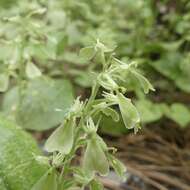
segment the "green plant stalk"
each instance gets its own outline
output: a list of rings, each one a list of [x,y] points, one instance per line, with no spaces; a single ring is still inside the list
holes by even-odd
[[[75,139],[74,144],[70,153],[66,156],[63,164],[65,166],[63,166],[60,174],[59,181],[63,178],[65,177],[63,176],[67,176],[67,172],[69,171],[69,167],[73,158],[75,155],[76,147],[79,136],[80,138],[80,133],[83,132],[82,125],[81,127],[82,121],[83,120],[85,120],[84,117],[89,115],[85,113],[88,113],[90,108],[90,107],[92,104],[95,98],[96,97],[100,86],[95,82],[92,88],[92,91],[90,97],[86,106],[84,109],[84,111],[80,119],[79,123],[77,127],[77,131],[74,138]]]
[[[95,82],[92,88],[92,91],[89,99],[85,109],[84,112],[84,113],[88,113],[88,111],[91,111],[89,109],[92,103],[97,95],[97,93],[99,89],[100,86],[99,85],[97,82]]]

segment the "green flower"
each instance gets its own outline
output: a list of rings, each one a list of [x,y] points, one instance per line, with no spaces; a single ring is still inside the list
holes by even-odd
[[[55,130],[52,134],[48,139],[46,142],[45,147],[45,149],[49,152],[59,151],[60,153],[64,154],[68,154],[71,150],[73,145],[74,137],[74,136],[75,118],[71,118],[70,120],[65,120],[64,124]]]
[[[95,135],[88,141],[87,146],[87,148],[85,152],[84,157],[83,165],[85,173],[89,176],[93,176],[95,172],[97,172],[101,175],[107,175],[109,171],[109,164],[106,156],[101,143],[97,135]]]
[[[123,120],[126,127],[126,128],[130,129],[134,128],[138,126],[140,122],[140,116],[136,108],[132,103],[130,99],[126,98],[123,94],[119,93],[117,93],[118,103]]]

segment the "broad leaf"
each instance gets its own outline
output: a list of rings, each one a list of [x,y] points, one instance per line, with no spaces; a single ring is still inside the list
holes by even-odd
[[[166,116],[173,120],[177,123],[182,127],[185,127],[189,122],[190,124],[190,112],[183,104],[177,103],[173,103],[175,104],[172,104],[170,109],[166,114]]]
[[[189,86],[190,76],[188,67],[184,67],[185,69],[180,68],[184,60],[184,55],[182,55],[178,52],[174,51],[170,52],[167,52],[169,53],[163,55],[158,61],[154,62],[149,62],[149,64],[153,67],[159,72],[170,79],[173,80],[177,87],[186,92],[190,92],[190,84]],[[189,58],[188,59],[189,61]]]
[[[161,106],[157,104],[155,104],[150,101],[145,99],[141,99],[141,100],[136,101],[135,105],[136,105],[138,112],[139,110],[140,117],[142,122],[147,123],[155,121],[160,119],[163,115],[162,106]]]
[[[11,122],[6,120],[1,116],[0,117],[0,173],[0,184],[4,184],[5,188],[4,189],[11,190],[29,190],[39,179],[47,170],[48,166],[42,165],[35,159],[35,155],[39,155],[40,153],[36,144],[30,135],[29,135],[20,128]],[[0,189],[3,189],[4,186],[0,186]]]
[[[42,77],[31,80],[28,84],[24,90],[23,88],[23,98],[19,106],[19,99],[18,86],[12,89],[6,93],[3,102],[3,111],[7,114],[15,118],[18,124],[27,129],[42,130],[48,129],[56,126],[62,122],[67,111],[71,105],[73,101],[73,96],[71,84],[65,80],[54,80],[46,78],[40,78]]]

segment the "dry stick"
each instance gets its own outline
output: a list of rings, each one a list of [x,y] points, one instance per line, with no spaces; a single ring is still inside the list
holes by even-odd
[[[158,160],[158,156],[156,157],[155,158],[151,156],[151,158],[148,154],[148,153],[145,155],[144,155],[141,153],[136,152],[132,152],[128,151],[128,154],[133,157],[137,158],[137,160],[141,159],[142,161],[146,161],[155,163],[159,165],[162,165],[170,161],[168,160],[169,161],[163,160],[166,162],[161,162],[161,160]],[[120,153],[117,155],[122,156]]]
[[[144,172],[151,172],[155,170],[157,171],[155,172],[174,172],[180,175],[185,175],[185,178],[188,180],[186,181],[190,181],[190,168],[187,168],[187,169],[189,172],[184,173],[184,167],[182,166],[163,166],[147,165],[143,165],[137,164],[134,162],[135,163],[130,163],[131,167],[135,167],[138,170],[140,170]],[[129,165],[129,162],[128,163]]]
[[[190,188],[190,187],[182,182],[176,178],[173,178],[173,179],[170,177],[162,173],[156,172],[152,172],[152,171],[150,172],[144,172],[145,174],[146,175],[152,178],[162,181],[175,186],[179,188],[180,189],[185,190],[189,190]]]
[[[136,167],[139,170],[150,172],[154,171],[155,169],[157,173],[158,172],[174,172],[178,174],[178,176],[179,176],[183,175],[186,180],[189,181],[190,181],[190,168],[185,168],[187,169],[184,173],[184,167],[182,166],[159,166],[149,165],[151,166],[147,165],[142,165],[134,163],[130,163],[130,164],[132,167]]]
[[[164,149],[167,153],[168,151],[167,147],[171,147],[170,148],[175,150],[176,152],[176,148],[178,153],[179,149],[176,147],[171,146],[171,144],[170,144],[166,141],[159,137],[155,137],[154,139],[150,138],[155,141],[154,142],[158,143],[156,144],[156,148],[162,149],[164,152]],[[146,148],[146,143],[145,145],[143,141],[143,143],[141,143],[143,139],[144,141],[147,139],[150,139],[148,138],[142,138],[142,139],[139,143],[139,140],[138,142],[134,140],[133,143],[132,148],[135,144],[135,148],[136,148],[136,144],[138,144],[138,146],[141,150],[143,147],[143,151],[145,146]],[[122,147],[125,149],[126,148],[126,144],[130,147],[128,140],[125,140],[125,144],[123,141],[119,143],[119,148]],[[130,139],[129,141],[131,141]],[[158,140],[156,141],[154,140]]]
[[[168,147],[166,151],[166,148],[162,148],[158,145],[156,145],[156,150],[157,150],[155,154],[155,151],[151,150],[147,150],[146,153],[146,158],[149,154],[151,156],[149,157],[155,158],[155,161],[156,159],[158,163],[157,156],[158,158],[157,151],[160,152],[162,152],[162,156],[161,154],[159,157],[160,160],[161,158],[165,165],[166,161],[168,163],[170,163],[174,161],[172,157],[173,157],[173,154],[172,155],[168,155]],[[143,152],[141,147],[140,149],[135,147],[135,151],[136,153],[134,154],[138,154],[140,153],[141,155],[145,153],[143,149]],[[175,153],[176,155],[176,152],[171,152],[171,153]],[[130,151],[130,148],[127,149]],[[161,160],[158,162],[160,163]],[[165,155],[164,153],[165,151]]]
[[[177,152],[181,152],[184,150],[179,149],[177,145],[173,143],[167,141],[163,138],[161,136],[157,135],[154,133],[150,131],[146,132],[149,133],[150,136],[152,136],[151,139],[156,140],[162,145],[162,144],[166,146],[161,147],[163,148],[166,147],[170,147],[171,151],[172,149],[173,151],[179,153]],[[152,138],[153,137],[155,138]]]
[[[182,166],[162,166],[152,165],[148,165],[142,164],[144,165],[138,164],[136,164],[135,162],[130,164],[133,166],[133,164],[137,168],[141,170],[146,170],[144,171],[149,170],[149,171],[151,170],[166,171],[172,171],[179,172],[183,170],[185,168]],[[190,171],[190,167],[188,170]]]
[[[158,159],[158,152],[157,151],[159,150],[150,150],[150,149],[145,152],[146,151],[142,150],[140,151],[140,149],[138,150],[137,151],[138,154],[140,152],[141,154],[148,155],[156,159]],[[174,160],[170,157],[167,156],[169,155],[164,154],[164,152],[162,148],[161,150],[159,151],[163,153],[159,155],[159,160],[162,160],[164,164],[165,163],[167,163],[165,162],[169,163],[173,161]]]
[[[164,139],[159,135],[154,132],[151,131],[147,129],[145,129],[145,133],[146,131],[145,136],[146,134],[145,139],[149,139],[156,140],[162,144],[165,145],[171,146],[171,143],[170,143]]]
[[[141,172],[137,170],[136,169],[131,167],[127,165],[127,168],[129,172],[139,177],[149,184],[155,187],[159,190],[169,190],[167,188],[153,180],[149,178]]]

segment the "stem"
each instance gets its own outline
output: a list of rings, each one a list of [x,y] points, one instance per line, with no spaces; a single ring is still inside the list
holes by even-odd
[[[89,99],[85,109],[85,113],[88,113],[90,107],[92,103],[96,96],[99,89],[99,85],[96,81],[94,85],[93,84],[91,95]]]
[[[86,116],[88,116],[89,109],[95,98],[99,89],[99,84],[95,83],[92,88],[92,91],[90,97],[86,106],[84,109],[84,112],[82,117],[81,115],[80,121],[78,125],[78,128],[74,138],[74,143],[73,147],[71,151],[66,157],[65,162],[62,169],[60,176],[59,180],[60,179],[65,175],[66,175],[70,164],[70,163],[72,160],[74,156],[76,151],[76,147],[79,136],[80,137],[82,126],[82,124],[85,120]],[[84,120],[83,118],[84,116]]]

